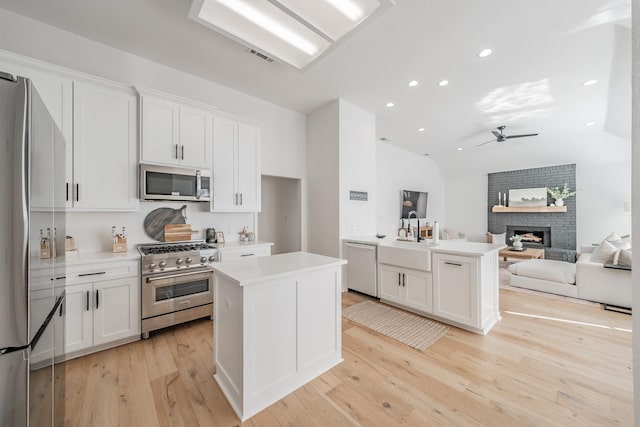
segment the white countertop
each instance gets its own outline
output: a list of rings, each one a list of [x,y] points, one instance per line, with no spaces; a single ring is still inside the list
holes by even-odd
[[[216,244],[217,248],[222,251],[229,249],[234,249],[247,247],[262,246],[272,246],[274,242],[262,241],[248,241],[247,242],[237,241],[226,242],[223,244]]]
[[[231,280],[241,286],[248,285],[287,276],[296,273],[305,272],[344,265],[348,262],[342,259],[329,257],[305,252],[294,252],[269,256],[228,261],[210,264],[216,274],[220,274]]]
[[[59,256],[55,258],[43,259],[36,257],[31,257],[30,262],[33,269],[45,268],[54,264],[62,264],[66,266],[79,265],[95,263],[114,262],[128,260],[140,260],[140,255],[136,248],[123,253],[103,252],[91,252],[85,253],[81,252],[76,256],[69,258],[63,256]]]
[[[398,240],[394,237],[388,237],[383,239],[379,239],[374,236],[360,236],[356,237],[343,238],[343,242],[352,242],[377,245],[378,246],[398,247],[398,248],[447,253],[471,256],[480,256],[493,251],[498,251],[507,247],[505,244],[492,244],[480,242],[471,242],[463,240],[439,240],[439,244],[434,244],[427,241],[420,242],[420,243],[409,241]]]

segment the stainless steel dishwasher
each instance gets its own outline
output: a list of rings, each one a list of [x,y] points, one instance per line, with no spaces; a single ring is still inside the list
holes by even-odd
[[[347,269],[347,288],[353,290],[375,297],[379,296],[378,295],[377,266],[377,245],[360,242],[350,241],[346,241],[346,259],[348,260]]]

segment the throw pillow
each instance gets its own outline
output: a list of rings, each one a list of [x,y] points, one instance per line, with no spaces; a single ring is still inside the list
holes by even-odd
[[[619,251],[619,257],[618,255],[617,265],[631,267],[632,265],[632,251],[629,247],[629,249],[623,249]]]
[[[613,259],[618,249],[618,248],[608,241],[604,239],[601,244],[596,248],[591,256],[590,261],[600,263],[606,263],[613,262]]]
[[[620,240],[621,238],[616,232],[612,232],[609,236],[607,236],[604,240],[611,242]]]
[[[492,243],[495,244],[506,244],[506,233],[495,234],[491,233],[490,233],[492,237]]]

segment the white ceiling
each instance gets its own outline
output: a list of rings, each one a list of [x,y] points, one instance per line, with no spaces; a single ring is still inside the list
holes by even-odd
[[[616,161],[630,156],[630,75],[630,0],[473,0],[397,0],[395,5],[302,71],[278,62],[269,63],[249,54],[243,46],[187,18],[191,0],[0,0],[0,6],[12,11],[307,114],[338,96],[377,115],[377,138],[386,137],[391,143],[455,166],[457,161],[511,157],[513,168],[581,161],[591,152],[592,161]],[[501,124],[507,125],[506,134],[539,132],[540,136],[474,147],[492,138],[490,130]],[[488,47],[495,51],[490,57],[478,58],[477,52]],[[597,78],[598,84],[584,88],[583,81]],[[450,85],[441,88],[436,84],[446,78]],[[410,88],[406,83],[417,79],[420,85]],[[502,165],[489,170],[508,169],[502,159]],[[396,104],[392,109],[385,106],[390,101]],[[595,126],[585,127],[585,122],[595,122]]]

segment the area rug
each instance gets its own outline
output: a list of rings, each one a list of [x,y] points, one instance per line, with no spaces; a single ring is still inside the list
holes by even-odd
[[[437,322],[391,307],[371,301],[365,301],[343,309],[343,316],[350,320],[419,350],[424,351],[441,337],[445,335],[449,328]]]

